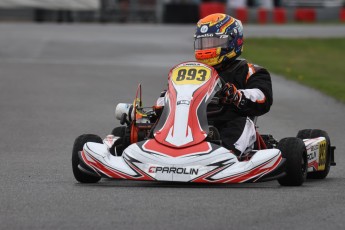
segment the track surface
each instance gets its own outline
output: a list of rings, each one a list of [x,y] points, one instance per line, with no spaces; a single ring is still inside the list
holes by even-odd
[[[80,229],[84,228],[101,229],[109,228],[122,229],[301,229],[345,229],[345,186],[344,169],[345,159],[344,122],[345,106],[340,103],[313,90],[275,76],[273,78],[275,102],[270,113],[259,119],[261,133],[270,132],[278,139],[288,136],[295,136],[300,128],[320,128],[328,131],[332,141],[337,146],[336,159],[338,166],[332,168],[328,178],[322,181],[309,181],[301,187],[280,187],[276,181],[258,184],[211,186],[187,185],[163,183],[159,184],[125,181],[106,181],[93,185],[77,184],[71,171],[71,150],[75,137],[83,133],[94,133],[104,136],[119,123],[114,120],[113,111],[116,103],[131,101],[138,82],[142,82],[146,104],[150,106],[165,86],[167,73],[171,66],[181,61],[192,60],[192,43],[193,27],[159,26],[106,26],[88,25],[74,26],[2,24],[0,28],[0,128],[0,229]],[[269,30],[272,36],[280,36],[285,30],[296,31],[295,36],[310,36],[323,33],[324,27],[281,27],[247,27],[247,35],[263,35],[256,31]],[[335,27],[333,36],[345,36],[345,27]]]

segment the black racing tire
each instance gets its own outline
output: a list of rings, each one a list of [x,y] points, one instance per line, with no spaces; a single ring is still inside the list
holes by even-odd
[[[118,126],[120,127],[116,127],[112,130],[111,134],[115,136],[122,137],[124,137],[126,130],[126,126]]]
[[[92,134],[84,134],[78,137],[77,137],[74,143],[72,153],[72,167],[74,176],[76,180],[82,183],[96,183],[102,178],[100,177],[93,176],[82,171],[78,168],[80,161],[78,154],[78,152],[83,150],[83,148],[84,144],[88,142],[103,143],[102,140],[99,136]]]
[[[281,151],[282,157],[286,159],[286,175],[283,177],[278,179],[279,184],[283,186],[301,186],[306,179],[307,173],[307,152],[304,143],[301,139],[293,137],[284,138],[279,141],[277,148]]]
[[[300,130],[297,135],[297,138],[304,139],[308,139],[320,137],[325,137],[326,141],[326,165],[324,170],[322,171],[310,172],[307,174],[307,178],[314,179],[322,179],[326,178],[330,170],[331,164],[331,144],[329,136],[327,132],[323,130],[317,129],[303,129],[305,130]]]

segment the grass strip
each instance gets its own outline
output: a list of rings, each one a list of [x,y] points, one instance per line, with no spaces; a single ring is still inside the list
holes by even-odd
[[[266,68],[271,72],[282,75],[287,78],[312,87],[345,103],[345,38],[329,38],[325,39],[311,38],[288,39],[282,38],[249,38],[245,40],[245,45],[243,55],[248,61],[262,66]]]

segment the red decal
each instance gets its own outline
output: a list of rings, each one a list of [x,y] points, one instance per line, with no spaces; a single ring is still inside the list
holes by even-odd
[[[99,161],[95,158],[88,154],[88,156],[92,158],[93,161],[89,161],[86,157],[85,154],[86,154],[83,150],[82,153],[81,153],[83,161],[90,167],[95,169],[100,172],[106,175],[111,178],[118,179],[123,179],[142,180],[152,180],[154,179],[148,176],[132,164],[130,164],[132,169],[141,175],[140,177],[134,177],[114,169],[108,166],[104,165]],[[134,167],[135,169],[132,168]]]
[[[191,182],[208,183],[242,183],[253,178],[258,177],[257,179],[258,179],[266,174],[267,174],[277,168],[280,163],[282,159],[281,154],[278,158],[274,158],[261,165],[246,172],[241,173],[227,177],[219,179],[220,180],[211,180],[213,181],[206,179],[213,175],[222,170],[225,166],[210,172],[202,176],[202,178],[198,178]],[[264,167],[273,161],[273,160],[277,160],[275,162],[271,167],[268,168]]]
[[[166,139],[169,134],[170,130],[172,130],[172,136],[174,129],[174,123],[176,106],[176,102],[177,94],[171,79],[171,70],[169,76],[169,81],[168,90],[170,113],[162,129],[155,133],[155,139],[159,142],[167,146],[178,148],[184,148],[195,145],[202,142],[206,138],[205,131],[201,127],[197,112],[198,108],[205,98],[212,90],[216,83],[219,77],[216,71],[212,67],[208,67],[212,69],[212,75],[210,79],[202,86],[194,92],[192,101],[190,105],[188,125],[187,125],[186,135],[188,135],[188,126],[190,127],[192,133],[191,134],[193,137],[193,141],[181,146],[176,146],[166,141]]]
[[[318,169],[318,164],[316,160],[313,161],[309,163],[308,164],[308,168],[311,167],[313,167],[315,170],[316,172]]]
[[[143,146],[144,150],[156,153],[163,155],[166,155],[172,157],[178,157],[196,154],[201,153],[206,153],[210,151],[211,147],[209,143],[207,142],[203,142],[199,144],[190,147],[180,148],[174,148],[160,144],[155,139],[151,139],[151,140],[146,141],[144,145]]]

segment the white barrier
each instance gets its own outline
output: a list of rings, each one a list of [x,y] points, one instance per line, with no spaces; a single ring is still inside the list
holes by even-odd
[[[77,10],[95,10],[99,9],[100,0],[1,0],[0,3],[0,8],[21,8],[25,7],[36,8],[46,9]]]

